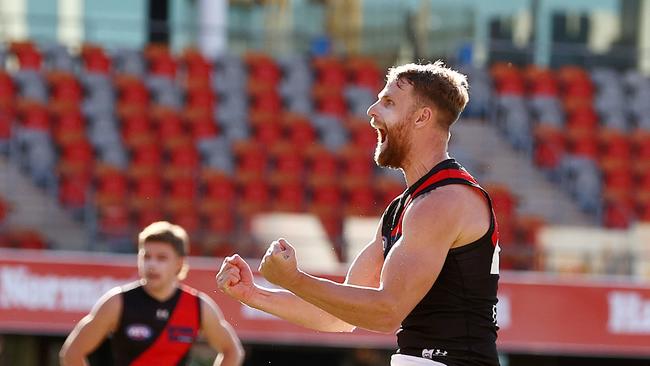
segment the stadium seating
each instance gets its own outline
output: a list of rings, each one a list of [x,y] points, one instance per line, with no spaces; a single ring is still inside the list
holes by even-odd
[[[521,131],[530,131],[531,139],[523,138],[514,134],[506,128],[501,128],[515,148],[521,146],[522,142],[531,141],[522,150],[531,150],[531,160],[571,194],[585,211],[600,218],[606,227],[625,228],[638,220],[647,221],[646,200],[639,179],[647,174],[649,167],[641,155],[646,153],[648,127],[642,123],[647,107],[638,101],[650,90],[647,79],[632,72],[625,74],[612,69],[600,68],[589,70],[576,66],[565,66],[556,70],[542,69],[533,66],[521,67],[504,63],[494,63],[489,70],[493,81],[496,107],[501,113],[494,114],[491,119],[498,126],[503,126],[510,116],[514,115],[523,108],[523,115],[517,116],[520,121],[532,118]],[[517,99],[520,103],[512,103],[514,95]]]
[[[372,60],[356,58],[345,61],[336,57],[275,59],[263,53],[250,52],[240,56],[227,55],[211,63],[194,48],[175,56],[166,46],[150,45],[141,50],[109,50],[95,44],[84,44],[78,56],[61,47],[43,50],[34,42],[12,43],[10,51],[18,60],[20,71],[0,74],[1,121],[0,140],[11,137],[12,103],[19,102],[16,112],[21,128],[24,154],[19,157],[35,179],[48,174],[53,176],[61,205],[78,213],[90,207],[95,212],[96,232],[105,240],[122,239],[149,221],[166,218],[182,223],[191,233],[197,247],[192,253],[207,253],[232,247],[234,236],[241,234],[252,214],[269,210],[296,212],[316,211],[328,220],[328,232],[340,235],[334,216],[328,213],[348,201],[345,211],[356,215],[377,215],[384,201],[376,198],[380,193],[369,184],[374,172],[366,154],[347,148],[343,154],[336,150],[351,142],[367,151],[375,144],[376,137],[366,124],[357,122],[354,126],[344,123],[353,105],[358,118],[362,108],[381,86],[381,73]],[[345,187],[336,177],[343,173]],[[217,246],[207,243],[208,239],[222,243]],[[60,60],[45,63],[43,58]],[[82,68],[67,67],[76,63]]]
[[[36,183],[57,186],[59,203],[73,211],[94,210],[94,229],[104,240],[122,240],[150,221],[167,218],[184,224],[192,233],[193,253],[210,255],[236,249],[235,242],[252,243],[246,232],[251,216],[260,211],[315,212],[336,244],[342,245],[341,215],[376,216],[404,189],[403,182],[374,168],[370,160],[378,136],[367,124],[365,112],[383,84],[380,68],[371,59],[357,58],[287,56],[277,59],[258,52],[224,56],[209,62],[194,48],[175,55],[166,46],[152,45],[142,50],[109,50],[91,43],[83,46],[78,56],[60,48],[55,52],[61,62],[45,62],[37,44],[28,42],[13,45],[10,50],[19,62],[20,70],[0,73],[0,142],[16,137],[22,145],[20,164],[28,169]],[[530,151],[533,160],[542,170],[563,170],[567,155],[592,159],[604,171],[606,192],[627,189],[635,180],[616,169],[632,154],[650,155],[650,138],[632,138],[624,131],[600,130],[599,79],[579,68],[566,68],[558,71],[496,63],[488,71],[472,70],[486,92],[493,85],[501,127],[519,148]],[[541,220],[516,216],[516,199],[503,187],[492,187],[503,243],[531,243]],[[626,221],[620,200],[612,198],[609,223]],[[486,113],[485,96],[468,108],[468,113]],[[639,163],[630,168],[635,178],[647,169]],[[19,120],[20,134],[11,133],[13,115]],[[646,201],[634,203],[640,214],[647,211]],[[65,67],[71,61],[82,68]]]

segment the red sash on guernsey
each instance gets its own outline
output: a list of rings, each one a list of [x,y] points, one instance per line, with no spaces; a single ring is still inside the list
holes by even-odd
[[[446,168],[435,173],[428,178],[407,197],[398,221],[396,225],[391,232],[391,236],[401,236],[402,226],[402,220],[407,207],[412,203],[413,199],[419,195],[426,189],[446,179],[460,179],[466,184],[479,190],[488,200],[491,212],[491,218],[494,228],[491,238],[493,246],[496,246],[498,241],[498,227],[491,201],[487,193],[483,188],[479,186],[475,178],[470,175],[467,171],[455,168]]]
[[[197,334],[200,326],[198,313],[199,307],[197,303],[200,299],[196,295],[196,291],[186,286],[181,286],[181,295],[165,327],[159,336],[150,347],[132,362],[131,366],[174,365],[178,363],[190,349]]]

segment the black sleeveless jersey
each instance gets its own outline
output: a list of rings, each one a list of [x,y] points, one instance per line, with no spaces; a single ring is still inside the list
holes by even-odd
[[[452,158],[441,162],[398,197],[387,207],[382,219],[382,234],[384,242],[384,256],[386,257],[395,243],[402,237],[402,220],[405,210],[415,198],[439,187],[451,184],[464,184],[479,190],[486,198],[491,214],[491,224],[484,236],[472,243],[459,247],[450,249],[438,277],[428,292],[403,321],[397,333],[399,353],[431,359],[452,366],[479,365],[499,365],[496,347],[497,332],[496,313],[498,275],[498,229],[489,195],[464,168]],[[437,219],[431,216],[432,221]]]
[[[113,358],[116,366],[143,366],[147,365],[166,366],[187,365],[189,360],[189,351],[197,336],[201,321],[200,316],[200,299],[196,290],[186,286],[181,286],[170,299],[161,302],[148,295],[139,283],[133,283],[123,287],[122,297],[123,301],[122,312],[117,330],[112,337]]]

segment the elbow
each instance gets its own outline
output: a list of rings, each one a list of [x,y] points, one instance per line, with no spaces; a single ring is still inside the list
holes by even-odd
[[[242,365],[244,361],[245,357],[245,351],[241,343],[239,342],[238,341],[230,351],[234,360],[236,365]]]
[[[63,366],[69,365],[72,358],[68,348],[64,345],[60,351],[59,353],[59,357],[60,365]]]
[[[373,331],[383,333],[394,333],[402,323],[404,316],[402,316],[397,303],[391,299],[387,301],[381,301],[378,305],[377,315],[374,319],[373,324],[368,328]]]
[[[245,351],[242,345],[240,343],[237,348],[237,357],[239,361],[239,364],[243,364],[245,357]]]

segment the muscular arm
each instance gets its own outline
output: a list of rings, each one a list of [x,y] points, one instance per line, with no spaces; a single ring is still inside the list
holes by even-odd
[[[391,332],[395,330],[406,316],[424,296],[435,281],[444,263],[447,253],[461,235],[461,218],[464,208],[463,201],[466,194],[457,189],[440,189],[418,199],[406,210],[402,225],[402,237],[394,246],[387,258],[382,269],[379,286],[375,287],[366,285],[340,284],[301,272],[279,284],[303,299],[350,324],[374,331]],[[270,260],[281,261],[283,256],[279,253]]]
[[[274,315],[298,325],[315,330],[331,332],[352,332],[355,327],[297,296],[292,292],[282,289],[269,289],[253,284],[246,271],[249,267],[240,268],[246,264],[238,257],[231,260],[239,263],[240,269],[233,272],[241,274],[237,281],[250,282],[250,289],[246,294],[233,296],[247,305]],[[354,261],[349,270],[345,282],[352,285],[378,287],[381,268],[383,261],[383,251],[380,230],[378,229],[374,240],[366,246]],[[228,293],[233,290],[225,289],[224,291]]]
[[[238,366],[242,364],[244,359],[244,352],[240,341],[231,325],[225,320],[220,310],[213,300],[206,295],[201,293],[200,297],[201,301],[201,330],[211,347],[218,351],[219,355],[214,362],[214,366]]]
[[[60,352],[60,362],[62,366],[83,366],[87,365],[86,357],[112,332],[116,329],[121,311],[122,305],[121,290],[118,288],[114,288],[101,297],[95,305],[89,314],[82,318],[72,331],[66,340]]]

